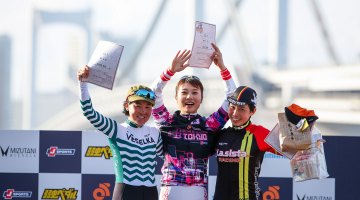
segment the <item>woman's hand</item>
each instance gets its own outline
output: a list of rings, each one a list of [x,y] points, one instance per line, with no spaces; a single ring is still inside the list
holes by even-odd
[[[215,51],[214,52],[211,57],[215,65],[219,67],[220,71],[221,70],[227,69],[226,68],[224,64],[222,54],[219,48],[213,43],[211,44]]]
[[[187,63],[186,63],[189,59],[191,55],[191,51],[189,50],[184,50],[181,52],[182,51],[178,51],[175,57],[172,62],[170,69],[173,72],[179,72],[183,70],[190,65]]]
[[[86,64],[84,67],[80,69],[77,73],[77,78],[80,82],[81,81],[86,78],[88,78],[89,74],[89,70],[90,71],[88,66]]]

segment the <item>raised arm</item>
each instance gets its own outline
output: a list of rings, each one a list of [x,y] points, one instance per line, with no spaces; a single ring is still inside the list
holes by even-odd
[[[225,95],[224,100],[220,108],[209,116],[206,120],[206,126],[210,129],[214,131],[217,131],[224,127],[229,118],[228,115],[229,101],[228,103],[227,97],[231,95],[233,91],[235,91],[236,87],[231,75],[227,68],[226,68],[224,63],[223,60],[222,54],[218,47],[214,44],[212,44],[212,45],[215,50],[213,54],[212,55],[212,59],[215,65],[219,68],[221,76],[221,77],[224,81],[226,87],[225,88]]]
[[[212,57],[213,62],[220,70],[221,71],[225,70],[226,69],[223,59],[222,54],[220,50],[216,45],[216,44],[213,43],[211,44],[215,51],[213,53],[211,59]]]
[[[92,125],[100,131],[102,132],[110,138],[114,138],[116,137],[117,129],[117,123],[116,121],[104,116],[98,112],[93,108],[89,92],[88,91],[87,83],[82,81],[83,79],[88,77],[89,75],[89,68],[90,67],[86,66],[81,69],[77,72],[77,77],[79,81],[80,96],[80,100],[81,108],[83,112],[83,115],[89,120]]]
[[[151,88],[155,93],[156,97],[155,104],[153,108],[153,112],[152,113],[156,122],[160,123],[168,118],[169,114],[169,113],[164,105],[163,101],[162,92],[166,84],[176,72],[179,72],[183,70],[190,65],[187,62],[189,59],[191,55],[191,51],[189,50],[184,50],[182,51],[178,51],[172,62],[171,66],[165,69],[159,77],[152,83]],[[161,113],[161,115],[158,114]]]
[[[218,68],[219,68],[222,79],[225,81],[226,91],[225,89],[226,95],[226,96],[222,106],[227,113],[229,102],[225,99],[229,96],[235,91],[236,87],[234,80],[233,80],[231,75],[227,68],[226,68],[224,63],[222,54],[220,50],[216,45],[212,43],[212,45],[215,50],[212,56],[213,62]]]

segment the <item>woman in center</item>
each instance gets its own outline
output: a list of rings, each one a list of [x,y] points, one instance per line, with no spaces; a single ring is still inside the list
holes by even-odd
[[[201,115],[197,113],[203,99],[203,86],[199,78],[195,76],[184,76],[177,82],[175,98],[178,106],[178,110],[171,114],[164,105],[162,95],[162,91],[166,84],[176,72],[180,72],[190,65],[187,62],[191,55],[190,50],[179,51],[173,60],[172,65],[163,72],[157,80],[152,84],[152,88],[157,97],[152,112],[155,122],[160,128],[165,156],[164,164],[162,168],[162,173],[161,186],[159,198],[162,200],[208,200],[208,195],[207,188],[208,184],[207,167],[208,163],[208,159],[214,151],[216,140],[216,132],[224,126],[228,119],[228,108],[229,104],[226,99],[236,87],[230,73],[224,65],[221,52],[217,46],[213,44],[214,51],[212,58],[215,65],[220,69],[220,74],[226,86],[223,104],[219,106],[219,109],[207,117]]]

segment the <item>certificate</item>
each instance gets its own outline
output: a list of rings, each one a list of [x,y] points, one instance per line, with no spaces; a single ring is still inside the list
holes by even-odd
[[[293,158],[297,151],[294,151],[282,152],[280,146],[279,134],[279,130],[280,128],[278,122],[273,129],[270,132],[265,139],[265,142],[278,152],[282,154],[284,156],[291,160]]]
[[[193,44],[191,58],[190,56],[189,63],[190,67],[209,68],[212,62],[211,56],[214,52],[214,48],[212,47],[211,43],[215,43],[216,30],[216,26],[215,25],[202,22],[196,21],[195,26],[195,32]]]
[[[100,41],[96,47],[87,65],[90,69],[88,78],[84,79],[83,81],[91,83],[108,89],[112,90],[116,73],[123,50],[124,47],[115,43],[106,41]]]

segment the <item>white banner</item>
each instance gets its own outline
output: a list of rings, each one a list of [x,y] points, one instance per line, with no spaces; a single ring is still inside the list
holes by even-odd
[[[294,182],[293,185],[293,199],[296,200],[315,200],[319,199],[326,200],[335,200],[335,179],[333,178],[329,178],[325,179],[317,179],[309,180],[302,182]]]
[[[82,167],[81,171],[85,174],[114,174],[113,160],[112,160],[110,147],[108,139],[106,135],[101,132],[93,130],[95,131],[83,131],[82,140]]]
[[[39,173],[39,131],[14,131],[1,131],[0,148],[0,172],[30,173]]]

